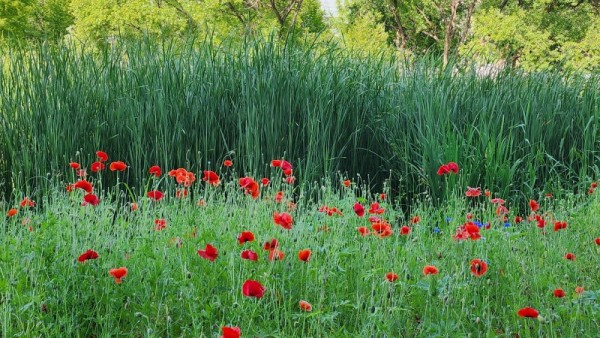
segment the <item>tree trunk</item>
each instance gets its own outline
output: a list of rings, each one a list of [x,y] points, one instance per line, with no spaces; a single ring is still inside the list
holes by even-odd
[[[443,67],[446,67],[448,63],[448,58],[450,51],[451,43],[454,36],[454,32],[457,10],[460,0],[452,0],[450,11],[451,9],[450,17],[446,21],[445,37],[444,41],[443,62]]]

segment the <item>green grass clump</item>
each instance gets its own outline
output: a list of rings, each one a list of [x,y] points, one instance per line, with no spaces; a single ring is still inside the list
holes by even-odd
[[[82,191],[65,192],[63,185],[54,188],[32,208],[18,208],[18,214],[0,222],[0,327],[2,336],[169,336],[216,337],[224,325],[239,326],[244,337],[318,337],[451,336],[471,334],[477,336],[597,336],[600,288],[598,270],[600,248],[593,240],[600,236],[597,227],[600,203],[594,195],[541,200],[537,214],[549,222],[545,229],[537,228],[535,220],[514,224],[515,211],[508,213],[508,226],[496,213],[496,206],[483,196],[471,199],[455,194],[440,208],[427,202],[416,205],[411,213],[404,213],[397,201],[364,194],[357,180],[349,187],[338,188],[323,180],[318,203],[311,201],[306,193],[281,182],[275,175],[256,201],[239,189],[236,172],[223,171],[217,188],[199,181],[191,186],[187,197],[177,200],[171,178],[150,179],[147,190],[160,188],[167,196],[157,203],[144,196],[136,200],[138,209],[133,212],[127,186],[123,183],[98,191],[99,206],[81,206]],[[479,240],[453,241],[456,228],[464,223],[469,212],[473,221],[484,223]],[[394,233],[385,239],[371,234],[362,238],[356,228],[364,226],[372,231],[368,216],[377,216],[389,221]],[[242,296],[242,284],[249,279],[260,281],[267,291],[261,300]],[[263,243],[276,238],[285,257],[278,261],[268,261]],[[352,210],[357,200],[367,208],[377,200],[384,214],[359,217]],[[486,261],[490,268],[482,277],[474,277],[469,271],[469,262],[476,257]],[[290,212],[294,219],[291,231],[274,224],[273,212]],[[210,243],[218,249],[218,258],[212,262],[202,259],[196,252]],[[107,271],[124,265],[129,271],[122,284],[117,284]],[[517,317],[518,309],[530,306],[540,311],[539,319]],[[260,255],[257,262],[241,260],[240,251],[250,248]],[[76,258],[88,249],[97,251],[100,258],[81,263]],[[236,240],[242,231],[252,231],[257,239],[240,245]],[[307,248],[313,252],[309,262],[300,262],[296,253]],[[317,210],[322,206],[335,207],[344,214],[330,216]],[[298,302],[303,299],[313,304],[312,312],[301,312]],[[566,220],[568,228],[553,232],[553,220]],[[425,265],[436,265],[439,274],[423,276]],[[558,299],[551,295],[555,288],[564,288],[567,297]],[[399,274],[398,280],[390,283],[384,276],[390,271]],[[156,219],[166,220],[166,229],[155,230]],[[399,235],[401,225],[411,226],[410,235]],[[576,260],[565,260],[567,251],[576,254]],[[274,197],[279,190],[284,196],[279,204]],[[580,285],[587,291],[577,295],[574,290]],[[4,212],[14,205],[4,203]],[[92,182],[99,185],[97,176]]]

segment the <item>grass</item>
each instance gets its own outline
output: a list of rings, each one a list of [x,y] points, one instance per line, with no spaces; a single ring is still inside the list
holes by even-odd
[[[440,69],[434,62],[423,58],[409,64],[384,56],[362,59],[326,45],[309,49],[256,40],[243,45],[176,45],[172,43],[119,45],[93,52],[69,46],[40,46],[27,50],[6,50],[0,74],[0,183],[6,198],[19,190],[29,190],[30,195],[41,198],[50,187],[48,177],[64,171],[70,159],[90,164],[95,150],[104,149],[117,158],[128,158],[132,169],[123,179],[133,187],[147,176],[144,170],[155,163],[165,167],[186,165],[190,169],[214,168],[214,162],[235,154],[237,171],[266,174],[265,163],[275,156],[293,160],[301,183],[308,189],[323,176],[333,178],[340,172],[349,178],[359,174],[380,190],[384,181],[389,180],[391,191],[407,209],[412,200],[426,198],[441,204],[449,194],[434,173],[439,164],[457,160],[469,174],[460,184],[479,185],[520,199],[521,207],[537,191],[557,193],[587,187],[598,171],[598,119],[600,112],[599,77],[544,73],[527,74],[506,70],[494,78],[480,78],[471,70]]]
[[[325,179],[319,182],[318,203],[301,189],[281,182],[278,170],[270,173],[272,182],[255,201],[240,190],[237,180],[239,173],[220,167],[221,185],[214,187],[198,180],[184,199],[173,198],[176,187],[169,176],[147,180],[147,189],[161,189],[167,196],[157,203],[144,196],[135,201],[140,208],[132,212],[128,185],[114,177],[123,173],[106,172],[89,176],[101,201],[98,206],[81,206],[82,191],[66,192],[60,181],[67,175],[50,179],[54,188],[31,208],[20,208],[17,216],[3,219],[0,228],[0,325],[2,336],[177,336],[216,337],[224,325],[240,326],[243,336],[276,337],[320,337],[449,336],[460,335],[520,337],[598,335],[599,246],[595,244],[600,203],[595,195],[569,195],[541,200],[539,214],[549,222],[545,229],[537,228],[535,222],[512,223],[516,210],[509,215],[510,227],[495,215],[495,206],[484,196],[467,200],[460,185],[452,188],[447,204],[438,207],[427,201],[415,205],[411,213],[404,213],[398,200],[369,195],[365,181],[354,180],[350,187]],[[361,236],[356,229],[362,225],[370,228],[369,215],[358,217],[352,210],[357,201],[368,207],[377,200],[386,211],[380,216],[390,222],[395,233],[390,237]],[[490,223],[490,229],[481,228],[481,240],[452,240],[457,227],[466,222],[467,212],[476,220]],[[247,279],[259,280],[267,289],[262,299],[243,297],[241,287]],[[276,237],[286,258],[270,263],[262,244]],[[289,211],[295,219],[291,231],[272,223],[275,211]],[[469,273],[469,262],[478,257],[490,264],[487,273],[478,279]],[[202,259],[197,252],[209,242],[219,250],[215,262]],[[116,284],[108,269],[125,266],[129,271],[122,284]],[[528,305],[540,311],[539,319],[517,317],[517,310]],[[79,264],[77,257],[88,249],[96,250],[100,258]],[[240,251],[250,248],[260,254],[257,262],[241,260]],[[317,210],[323,205],[340,208],[344,215],[331,217]],[[236,239],[245,230],[253,232],[257,240],[239,245]],[[312,249],[311,259],[305,263],[297,258],[299,249]],[[554,232],[552,220],[567,220],[568,228]],[[424,276],[422,270],[428,264],[440,268],[437,275]],[[304,299],[313,305],[312,312],[302,312],[297,303]],[[110,178],[121,183],[99,190],[100,182]],[[167,228],[158,232],[154,229],[156,219],[166,219]],[[396,272],[400,279],[391,283],[385,279],[386,272]],[[412,227],[409,236],[401,236],[398,229],[404,224]],[[552,297],[554,288],[564,288],[566,298]],[[276,204],[274,197],[277,191],[284,192],[284,200]],[[572,261],[563,258],[568,251],[577,257]],[[574,290],[580,285],[587,291],[577,295]],[[411,225],[410,221],[416,214],[421,220]],[[470,175],[462,170],[457,177]],[[14,205],[4,203],[5,210]]]

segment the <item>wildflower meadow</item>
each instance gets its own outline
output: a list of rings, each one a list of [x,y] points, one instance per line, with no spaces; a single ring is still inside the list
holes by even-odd
[[[70,50],[40,50],[3,59],[0,93],[0,159],[2,196],[0,226],[0,337],[595,337],[600,335],[600,206],[597,178],[597,119],[600,113],[597,79],[503,72],[497,79],[425,70],[420,64],[398,70],[397,65],[383,59],[360,62],[351,56],[312,53],[298,54],[266,46],[236,56],[216,50],[146,51],[142,49],[91,55]]]

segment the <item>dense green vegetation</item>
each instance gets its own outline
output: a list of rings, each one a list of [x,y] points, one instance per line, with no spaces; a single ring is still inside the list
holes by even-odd
[[[455,74],[451,67],[443,69],[424,59],[410,64],[388,57],[360,59],[334,47],[300,48],[273,43],[255,42],[240,46],[203,44],[199,47],[171,45],[140,44],[103,49],[95,54],[73,48],[42,46],[28,51],[9,50],[0,75],[0,170],[4,193],[32,188],[31,194],[42,195],[46,186],[57,179],[71,159],[89,166],[97,149],[107,150],[116,158],[128,158],[131,168],[121,180],[136,182],[134,192],[139,193],[147,168],[155,163],[171,169],[182,166],[197,172],[214,167],[214,161],[234,153],[239,172],[265,174],[267,160],[282,156],[295,162],[300,185],[313,186],[313,182],[341,171],[350,178],[360,175],[375,185],[390,177],[393,191],[407,205],[417,196],[438,201],[447,194],[448,185],[481,186],[503,195],[526,200],[539,191],[559,194],[562,187],[569,190],[588,185],[598,172],[599,78],[541,73],[522,73],[506,70],[493,77],[481,77],[469,68]],[[467,174],[444,183],[435,175],[438,166],[449,161],[459,162]]]
[[[600,70],[600,2],[596,0],[365,0],[346,0],[338,2],[339,15],[332,18],[324,15],[318,0],[126,0],[0,0],[0,43],[41,41],[60,42],[65,40],[88,46],[101,46],[119,41],[149,36],[153,39],[202,40],[209,36],[212,41],[235,40],[241,43],[245,38],[259,38],[275,34],[282,40],[290,39],[290,35],[299,41],[330,41],[342,47],[365,53],[375,53],[383,50],[392,51],[404,57],[432,54],[443,60],[444,64],[456,57],[468,64],[520,67],[529,71],[553,69],[573,71],[594,72]]]

